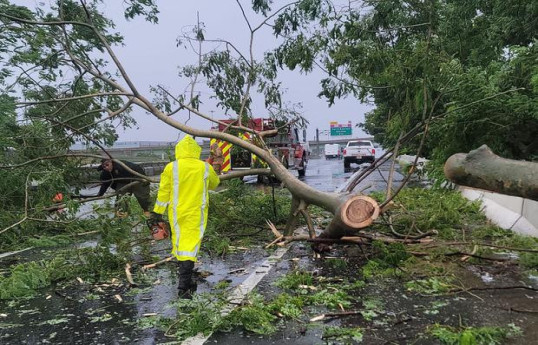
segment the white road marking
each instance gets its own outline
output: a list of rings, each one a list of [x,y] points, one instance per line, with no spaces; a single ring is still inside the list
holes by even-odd
[[[237,306],[241,304],[246,295],[252,291],[257,285],[267,274],[270,270],[288,250],[288,246],[279,248],[269,257],[240,284],[233,290],[230,296],[228,304],[221,312],[221,316],[226,316]],[[209,339],[212,334],[205,336],[202,333],[185,340],[180,344],[185,345],[202,345]],[[263,267],[263,270],[258,270]]]

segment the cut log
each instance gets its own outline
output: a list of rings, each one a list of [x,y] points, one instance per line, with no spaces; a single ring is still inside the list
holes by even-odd
[[[504,194],[526,198],[538,201],[538,163],[506,159],[495,155],[486,145],[482,145],[481,147],[466,154],[460,153],[452,155],[446,162],[444,168],[444,172],[446,177],[455,184],[477,188]]]
[[[380,210],[378,203],[370,197],[362,195],[353,195],[343,202],[337,209],[334,217],[330,224],[319,237],[337,239],[346,236],[351,236],[356,234],[358,230],[369,226],[379,216]]]

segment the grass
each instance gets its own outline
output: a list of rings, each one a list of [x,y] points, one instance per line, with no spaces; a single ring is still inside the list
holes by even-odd
[[[46,235],[42,236],[29,238],[27,242],[29,246],[39,248],[60,247],[69,245],[73,242],[73,238],[66,235],[61,235],[51,236]]]
[[[323,331],[322,339],[329,340],[334,340],[348,344],[352,341],[357,342],[361,342],[363,338],[363,331],[358,327],[326,327]]]
[[[274,285],[283,289],[296,290],[300,288],[300,286],[311,286],[314,282],[314,278],[312,274],[304,271],[296,270],[284,276],[277,280],[276,284]]]
[[[373,256],[361,269],[362,273],[365,278],[369,278],[387,276],[399,276],[404,272],[399,269],[411,256],[407,253],[407,249],[402,243],[396,243],[386,244],[378,241],[373,243],[373,248],[376,254],[374,258]]]
[[[441,279],[438,277],[428,277],[430,278],[422,279],[412,280],[405,283],[405,286],[408,291],[410,291],[422,294],[427,294],[431,295],[445,293],[451,289],[455,287],[452,283],[450,279]]]
[[[225,304],[224,294],[213,295],[203,294],[196,294],[192,300],[178,300],[177,305],[177,315],[175,319],[161,319],[160,324],[161,328],[167,331],[167,335],[173,335],[179,340],[183,340],[201,333],[207,335],[216,330],[221,329],[226,329],[230,327],[229,322],[226,322],[225,318],[221,315],[221,311]]]
[[[119,255],[113,254],[106,248],[102,247],[88,248],[77,251],[72,250],[59,253],[53,258],[48,260],[33,261],[12,266],[10,272],[7,276],[0,276],[0,299],[9,299],[35,296],[37,290],[48,286],[54,282],[81,277],[95,281],[102,280],[115,275],[123,269],[125,263],[125,259]]]
[[[460,261],[461,255],[449,256],[445,255],[460,251],[469,253],[476,249],[475,255],[487,257],[496,253],[511,250],[488,247],[487,244],[504,247],[536,250],[538,246],[538,239],[528,236],[523,236],[491,224],[482,213],[478,202],[470,202],[455,191],[439,189],[428,189],[406,188],[395,199],[395,208],[390,211],[392,222],[400,234],[412,236],[432,230],[437,230],[438,234],[433,237],[434,241],[430,247],[421,245],[396,246],[374,243],[374,255],[362,268],[362,275],[368,279],[380,277],[400,277],[407,280],[406,286],[408,290],[423,294],[437,294],[445,292],[454,287],[455,277]],[[519,257],[519,264],[523,270],[534,271],[538,266],[538,253],[514,251]],[[390,230],[384,224],[375,224],[371,230],[390,234]],[[478,258],[470,258],[466,264],[489,263]],[[406,251],[423,252],[423,257],[411,257]],[[378,200],[383,200],[384,194],[374,192],[372,196]],[[442,244],[446,242],[459,242],[457,246]],[[434,245],[439,241],[441,245]]]
[[[439,340],[442,344],[449,345],[493,345],[502,344],[505,339],[519,335],[521,332],[519,328],[512,324],[505,327],[462,327],[458,329],[437,324],[429,329],[429,333]]]
[[[227,291],[215,291],[211,294],[199,294],[191,301],[181,301],[178,305],[178,314],[175,320],[160,320],[160,327],[168,330],[180,340],[200,333],[205,334],[216,331],[229,331],[238,327],[254,334],[265,335],[274,334],[287,320],[296,320],[301,323],[313,313],[318,313],[320,309],[325,310],[336,310],[352,308],[353,303],[357,303],[356,290],[364,286],[363,281],[347,282],[334,284],[322,279],[318,279],[308,272],[298,271],[293,271],[279,279],[274,285],[284,290],[269,299],[256,292],[250,293],[242,304],[234,309],[226,316],[221,315],[227,296]],[[354,331],[350,333],[342,333],[339,337],[347,338],[359,335]],[[339,336],[334,333],[331,337],[338,338]],[[309,289],[315,285],[316,291]]]
[[[258,334],[273,334],[277,329],[276,321],[278,317],[272,313],[279,308],[276,305],[267,303],[261,295],[253,293],[248,296],[247,302],[242,306],[233,310],[227,318],[227,326],[240,326],[246,330]],[[284,306],[284,298],[281,298],[280,304]]]
[[[432,230],[438,230],[438,238],[445,240],[461,240],[463,235],[461,229],[464,224],[486,224],[486,217],[480,210],[480,206],[479,202],[470,202],[458,193],[450,190],[434,189],[404,188],[394,200],[397,206],[392,212],[394,223],[397,229],[402,229],[403,234],[416,229],[425,232]],[[385,197],[380,193],[374,193],[373,195],[377,200],[381,200]],[[387,231],[383,228],[378,226],[376,228],[382,231]]]
[[[363,309],[361,312],[361,314],[366,321],[371,321],[379,315],[379,314],[383,309],[383,303],[379,298],[375,297],[365,297],[362,302],[363,304]]]
[[[273,195],[273,189],[269,187],[265,189],[256,189],[244,184],[237,180],[223,182],[220,193],[212,193],[210,197],[208,223],[202,246],[203,250],[213,256],[223,255],[229,251],[229,247],[232,243],[237,246],[248,246],[264,242],[272,238],[272,234],[268,229],[265,221],[269,220],[278,226],[284,225],[287,219],[291,202],[291,194],[285,189],[274,189],[274,199]]]

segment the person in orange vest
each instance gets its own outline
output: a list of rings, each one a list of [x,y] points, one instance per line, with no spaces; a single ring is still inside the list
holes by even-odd
[[[221,169],[224,162],[224,159],[222,150],[216,142],[211,145],[210,150],[210,155],[207,161],[208,163],[212,165],[213,168],[217,175],[221,175]]]
[[[59,192],[57,193],[56,193],[52,200],[55,203],[59,203],[63,201],[63,193]]]
[[[64,199],[63,193],[59,192],[55,194],[52,200],[54,204],[55,203],[58,204],[63,202],[63,197]],[[61,213],[65,210],[65,207],[61,206],[56,209],[56,212]]]

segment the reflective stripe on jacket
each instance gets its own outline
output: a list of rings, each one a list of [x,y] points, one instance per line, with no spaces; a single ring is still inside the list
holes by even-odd
[[[208,212],[209,190],[216,188],[220,181],[211,165],[200,160],[201,148],[191,136],[186,136],[175,146],[175,154],[176,160],[167,164],[161,176],[158,194],[154,209],[154,213],[163,214],[168,206],[168,218],[170,223],[172,235],[172,254],[180,261],[188,260],[195,261],[197,256],[207,223]]]

